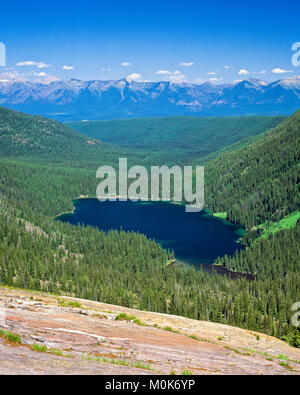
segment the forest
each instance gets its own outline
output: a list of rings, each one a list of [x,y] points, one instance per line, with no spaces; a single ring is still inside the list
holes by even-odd
[[[236,147],[254,140],[262,133],[276,126],[286,118],[282,116],[264,117],[250,116],[242,117],[164,117],[124,120],[96,121],[71,122],[66,125],[83,134],[110,144],[142,151],[149,154],[152,161],[157,161],[161,164],[172,164],[183,165],[192,164],[195,159],[200,159],[203,164],[221,152],[236,143]]]
[[[161,312],[227,324],[258,331],[282,338],[295,346],[300,346],[300,333],[291,323],[293,304],[300,300],[300,222],[290,229],[282,229],[266,238],[259,237],[264,227],[277,222],[299,209],[299,159],[300,111],[269,131],[264,130],[252,141],[236,146],[222,146],[224,152],[206,164],[205,190],[207,207],[215,212],[225,212],[230,221],[243,225],[248,231],[243,240],[246,249],[231,256],[221,257],[215,262],[233,271],[256,274],[256,281],[249,281],[244,278],[234,279],[190,267],[167,266],[171,252],[163,251],[159,245],[140,234],[112,231],[107,234],[91,227],[74,226],[55,220],[56,215],[73,209],[73,199],[80,195],[94,196],[96,185],[95,171],[99,164],[115,164],[119,157],[125,155],[134,163],[150,165],[151,154],[133,147],[120,147],[103,143],[94,137],[83,136],[64,125],[43,118],[29,116],[0,108],[0,284],[55,293],[66,293],[85,298],[146,310]],[[193,157],[194,163],[201,163],[202,157]]]

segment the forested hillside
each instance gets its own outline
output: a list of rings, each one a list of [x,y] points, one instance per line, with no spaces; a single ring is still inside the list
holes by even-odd
[[[88,168],[93,169],[94,175],[96,170],[101,164],[114,165],[117,163],[120,156],[127,157],[133,163],[144,161],[146,154],[105,144],[98,140],[84,136],[68,127],[53,120],[17,112],[0,107],[0,157],[17,158],[27,162],[31,162],[72,167]]]
[[[31,117],[28,125],[22,122],[18,124],[19,115],[11,112],[8,122],[1,121],[0,141],[9,132],[13,137],[22,130],[23,136],[32,135],[32,142],[40,141],[41,147],[35,150],[36,145],[26,144],[19,149],[19,139],[9,152],[2,148],[0,168],[0,283],[15,286],[54,292],[70,293],[77,296],[125,306],[180,315],[188,317],[224,323],[287,338],[293,346],[299,344],[299,333],[291,324],[291,305],[300,300],[300,270],[299,222],[293,229],[280,231],[270,238],[252,241],[249,237],[250,247],[232,257],[221,258],[218,262],[231,270],[256,274],[256,281],[249,281],[244,278],[232,280],[227,277],[196,270],[190,267],[167,266],[168,253],[141,235],[113,232],[106,234],[95,229],[68,225],[52,218],[59,213],[72,210],[72,200],[79,195],[93,195],[96,186],[95,167],[91,168],[93,157],[85,154],[86,140],[78,135],[79,147],[73,146],[78,159],[72,166],[72,157],[57,149],[58,154],[53,159],[53,165],[45,160],[48,156],[43,133],[38,139],[33,131],[41,131],[40,118]],[[207,205],[215,211],[226,211],[230,219],[251,228],[265,221],[274,221],[299,208],[299,112],[268,134],[245,148],[224,155],[208,164],[206,171],[206,183]],[[118,157],[119,147],[101,151],[102,145],[92,145],[100,163],[110,160],[112,164]],[[51,120],[47,132],[54,150],[55,141],[61,141],[62,136],[56,137]],[[56,123],[54,129],[64,131]],[[73,139],[72,131],[68,138]]]
[[[58,155],[70,148],[78,148],[87,144],[87,139],[82,135],[55,121],[16,112],[0,107],[0,134],[1,138],[0,143],[1,154],[4,156],[13,155],[20,155],[30,153],[31,155],[44,153]]]
[[[206,205],[215,211],[227,212],[227,216],[230,221],[240,224],[250,229],[265,222],[277,221],[287,215],[299,209],[300,205],[300,174],[299,170],[300,150],[300,110],[291,117],[283,122],[276,128],[255,142],[242,149],[221,155],[206,166]]]
[[[154,118],[123,120],[70,122],[68,125],[83,134],[108,143],[130,148],[137,149],[147,152],[151,152],[153,158],[160,158],[161,164],[166,162],[176,164],[190,164],[194,158],[203,158],[242,140],[251,138],[277,126],[286,117],[249,117],[237,117],[217,118],[211,117],[207,118],[203,117],[176,117]]]
[[[299,224],[295,229],[278,233],[274,239],[260,241],[257,248],[252,248],[244,252],[241,260],[238,255],[232,258],[224,258],[229,268],[247,271],[254,270],[258,277],[254,282],[243,278],[234,280],[192,268],[170,267],[166,265],[168,255],[155,243],[148,240],[142,235],[114,231],[107,234],[92,228],[84,228],[55,221],[34,211],[35,201],[15,202],[12,195],[9,200],[2,198],[0,220],[0,278],[2,284],[57,293],[68,293],[84,298],[141,309],[186,316],[192,318],[229,324],[255,330],[280,337],[287,336],[294,345],[298,335],[291,323],[292,312],[291,306],[299,297],[300,250],[296,242],[299,238]],[[48,186],[40,184],[42,191],[36,193],[34,197],[41,196]],[[33,222],[25,221],[20,217],[27,218],[32,214]],[[49,185],[54,181],[50,178],[44,181]],[[17,203],[21,209],[14,210]]]

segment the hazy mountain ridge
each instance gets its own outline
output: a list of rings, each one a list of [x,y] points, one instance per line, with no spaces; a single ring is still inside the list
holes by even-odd
[[[263,81],[251,79],[232,84],[214,85],[207,82],[201,85],[188,83],[160,82],[137,82],[124,79],[117,81],[82,81],[75,79],[64,81],[60,80],[47,83],[39,81],[20,81],[13,79],[0,79],[0,104],[9,108],[29,113],[42,115],[64,121],[71,120],[125,118],[184,115],[207,116],[270,115],[290,115],[300,107],[300,77],[296,76],[269,83]]]

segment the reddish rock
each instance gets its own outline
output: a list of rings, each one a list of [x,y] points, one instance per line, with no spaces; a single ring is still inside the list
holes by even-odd
[[[0,288],[0,307],[4,308],[6,315],[5,320],[0,320],[0,329],[21,335],[21,344],[13,344],[0,337],[0,374],[99,374],[106,375],[129,374],[133,375],[144,374],[168,374],[172,371],[179,374],[185,369],[197,374],[300,374],[300,351],[275,338],[229,326],[156,313],[146,312],[95,302],[66,297],[62,297],[66,306],[71,302],[80,303],[80,307],[62,307],[57,298],[46,294]],[[141,326],[131,322],[114,320],[119,313],[137,317],[146,326]],[[39,352],[32,349],[34,343],[47,346],[47,352]],[[278,355],[285,355],[290,366],[281,366]],[[161,329],[169,326],[173,331]]]

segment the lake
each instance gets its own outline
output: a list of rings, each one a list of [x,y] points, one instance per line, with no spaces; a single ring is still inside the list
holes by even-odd
[[[95,226],[104,231],[115,230],[133,231],[145,234],[148,238],[155,239],[165,249],[174,250],[177,261],[195,266],[212,264],[217,257],[231,254],[243,247],[237,242],[241,235],[241,228],[211,216],[207,212],[191,213],[185,213],[185,206],[161,202],[150,203],[146,202],[133,202],[129,201],[123,202],[100,202],[96,199],[79,199],[74,202],[75,208],[74,213],[62,215],[59,220],[73,224],[79,224]]]

